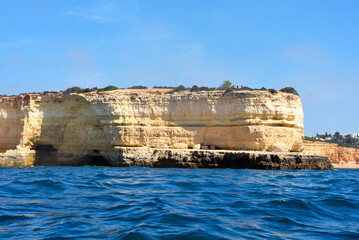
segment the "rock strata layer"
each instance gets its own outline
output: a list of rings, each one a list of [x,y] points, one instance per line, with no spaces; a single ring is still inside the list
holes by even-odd
[[[299,152],[303,150],[303,113],[300,98],[296,95],[280,92],[273,94],[267,91],[235,91],[227,93],[223,91],[205,92],[184,92],[168,94],[160,91],[140,92],[111,91],[99,93],[75,94],[23,95],[11,98],[3,97],[0,101],[0,159],[16,155],[29,159],[35,151],[33,165],[39,165],[47,163],[49,159],[54,162],[71,165],[78,156],[98,156],[107,151],[112,152],[118,147],[128,147],[174,149],[211,149],[246,150],[286,152]]]
[[[308,154],[317,154],[322,155],[329,156],[332,163],[339,164],[355,164],[359,166],[359,149],[354,148],[340,147],[336,144],[321,142],[318,141],[314,142],[309,141],[305,141],[303,142],[304,148],[304,152]]]

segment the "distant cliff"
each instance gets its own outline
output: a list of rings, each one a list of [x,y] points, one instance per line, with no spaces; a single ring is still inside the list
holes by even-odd
[[[315,142],[309,141],[304,141],[304,152],[310,154],[318,154],[322,155],[329,156],[332,163],[339,164],[344,164],[348,163],[355,164],[359,164],[359,149],[354,148],[340,147],[336,144],[322,142],[316,141]]]
[[[272,93],[265,91],[241,91],[185,92],[171,93],[152,90],[139,91],[118,90],[108,92],[77,94],[50,94],[41,96],[32,94],[13,97],[3,97],[0,101],[0,158],[8,158],[15,154],[25,156],[31,164],[31,151],[35,154],[35,164],[40,164],[48,158],[55,159],[63,165],[72,161],[76,157],[101,156],[103,152],[108,152],[117,147],[141,147],[171,149],[217,149],[271,151],[286,152],[301,152],[303,148],[303,112],[300,97],[296,95],[282,92]]]

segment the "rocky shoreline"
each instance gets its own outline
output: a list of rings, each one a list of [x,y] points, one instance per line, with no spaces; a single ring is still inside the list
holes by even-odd
[[[64,153],[58,154],[48,149],[30,150],[20,156],[15,150],[13,155],[9,154],[5,156],[1,153],[0,158],[0,167],[19,167],[42,166],[77,166],[90,165],[120,167],[130,167],[137,166],[142,167],[165,168],[221,168],[244,169],[283,170],[329,170],[334,168],[327,156],[313,155],[298,153],[272,152],[250,151],[222,150],[195,150],[165,149],[134,147],[117,147],[112,150],[100,151],[92,154],[84,153]]]
[[[110,165],[124,167],[136,166],[147,167],[151,167],[198,168],[221,168],[244,169],[282,170],[300,169],[311,170],[325,170],[334,169],[328,157],[317,155],[309,155],[298,153],[281,153],[253,151],[219,150],[189,150],[167,149],[137,148],[121,148],[115,148],[115,156],[112,152],[108,156]]]

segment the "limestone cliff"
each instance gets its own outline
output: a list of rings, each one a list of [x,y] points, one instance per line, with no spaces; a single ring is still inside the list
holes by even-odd
[[[352,148],[340,147],[336,144],[327,143],[318,141],[314,142],[308,141],[304,141],[304,152],[310,154],[318,154],[322,155],[329,156],[332,163],[340,164],[345,163],[359,164],[359,149]]]
[[[11,98],[3,97],[0,101],[0,152],[4,153],[12,149],[30,149],[39,150],[37,155],[45,151],[47,156],[59,159],[64,162],[69,161],[74,154],[96,154],[119,147],[181,148],[180,149],[207,147],[219,149],[295,152],[302,152],[303,124],[303,113],[300,98],[296,95],[280,92],[273,94],[267,91],[237,91],[226,93],[222,91],[193,93],[189,92],[174,93],[170,94],[161,92],[146,92],[113,91],[109,92],[80,94],[26,95]]]

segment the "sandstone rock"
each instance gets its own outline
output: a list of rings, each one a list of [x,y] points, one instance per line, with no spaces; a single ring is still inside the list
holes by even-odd
[[[276,142],[271,146],[270,146],[268,150],[270,151],[277,152],[288,152],[288,147],[287,145],[280,142]]]
[[[20,148],[15,150],[8,150],[4,153],[0,153],[0,167],[25,167],[34,165],[36,152],[27,148]]]
[[[201,149],[201,144],[195,144],[194,146],[193,144],[193,149]]]
[[[182,143],[174,143],[173,146],[174,149],[188,149],[188,144]]]
[[[303,113],[300,98],[296,95],[279,92],[275,94],[265,91],[234,91],[226,94],[222,91],[189,93],[183,92],[171,94],[164,94],[160,92],[132,92],[109,91],[111,92],[76,94],[58,94],[42,96],[36,95],[23,95],[13,98],[0,98],[0,154],[12,149],[37,149],[65,164],[76,154],[85,155],[90,155],[96,152],[111,150],[115,147],[181,148],[192,147],[199,150],[201,146],[212,146],[217,149],[272,151],[302,151],[303,125]]]
[[[317,154],[322,155],[329,156],[332,163],[338,163],[336,164],[345,163],[354,163],[359,164],[359,149],[352,148],[340,147],[336,144],[327,143],[318,141],[314,142],[308,141],[304,141],[304,152],[310,154]]]
[[[189,149],[185,150],[169,149],[137,148],[117,147],[108,155],[112,156],[107,158],[111,166],[126,167],[132,166],[149,167],[166,167],[189,168],[229,168],[240,169],[244,168],[261,169],[269,169],[276,170],[281,169],[285,170],[294,169],[319,170],[327,170],[334,169],[327,156],[323,156],[293,153],[277,153],[246,151],[220,150],[197,150]]]

